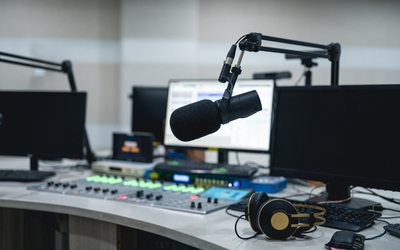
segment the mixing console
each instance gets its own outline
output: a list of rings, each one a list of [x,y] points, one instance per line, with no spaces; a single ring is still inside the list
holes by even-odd
[[[251,194],[252,190],[218,187],[201,187],[193,185],[171,183],[165,183],[140,179],[134,179],[126,180],[120,177],[92,176],[84,179],[68,182],[56,182],[50,181],[44,184],[28,187],[29,190],[43,191],[63,194],[68,195],[74,195],[107,200],[169,209],[195,213],[206,214],[223,208],[235,203]]]

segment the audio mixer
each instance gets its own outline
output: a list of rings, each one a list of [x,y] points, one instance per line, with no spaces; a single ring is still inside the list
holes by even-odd
[[[127,179],[120,177],[110,177],[97,175],[74,181],[66,182],[55,182],[51,181],[39,185],[28,187],[29,190],[44,191],[49,192],[108,200],[111,202],[122,202],[140,205],[156,207],[193,213],[206,214],[216,211],[238,202],[243,198],[247,198],[255,191],[248,189],[243,189],[219,187],[206,187],[170,182],[166,183],[141,179]]]

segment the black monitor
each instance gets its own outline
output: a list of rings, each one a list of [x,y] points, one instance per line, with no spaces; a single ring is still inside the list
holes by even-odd
[[[277,87],[275,92],[273,121],[271,137],[271,175],[275,175],[303,179],[321,181],[326,183],[328,196],[322,199],[335,200],[341,200],[350,197],[350,186],[361,186],[365,187],[400,191],[400,180],[398,176],[400,160],[400,85],[371,85],[361,86],[283,87]],[[364,207],[363,203],[355,198],[345,206]]]
[[[133,89],[132,100],[133,98],[132,117],[132,127],[131,125],[132,132],[136,131],[143,132],[148,132],[153,133],[157,142],[163,143],[164,139],[164,127],[166,116],[166,111],[168,91],[168,87],[156,87],[134,86]]]
[[[39,158],[65,158],[78,159],[83,157],[83,147],[86,104],[86,93],[60,92],[38,92],[0,91],[0,155],[21,156],[29,156],[31,159],[31,170],[37,170]]]
[[[218,150],[224,152],[233,151],[237,151],[261,153],[269,153],[269,145],[272,105],[272,101],[274,85],[273,80],[238,79],[233,91],[233,96],[253,90],[256,90],[260,98],[263,110],[244,119],[239,119],[221,126],[217,132],[195,140],[186,142],[181,141],[174,136],[170,127],[169,120],[171,115],[174,110],[190,103],[196,102],[203,99],[209,99],[214,101],[222,98],[226,85],[221,83],[216,80],[197,79],[191,80],[171,80],[169,84],[167,111],[167,116],[164,143],[166,147],[173,148],[205,149]],[[227,157],[222,157],[223,161],[227,161]]]

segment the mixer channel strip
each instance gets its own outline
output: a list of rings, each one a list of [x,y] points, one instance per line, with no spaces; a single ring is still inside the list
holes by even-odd
[[[208,188],[185,184],[179,184],[171,182],[167,183],[158,182],[141,179],[136,179],[126,180],[120,177],[110,177],[97,175],[74,181],[68,182],[55,182],[51,181],[39,185],[28,187],[29,190],[43,191],[48,192],[107,200],[168,209],[201,214],[207,214],[236,203],[241,199],[251,194],[251,190],[238,189],[218,187],[208,187]]]

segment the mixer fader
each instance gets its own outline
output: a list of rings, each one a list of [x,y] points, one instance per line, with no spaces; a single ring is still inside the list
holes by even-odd
[[[119,202],[123,202],[138,205],[150,206],[195,213],[206,214],[221,209],[237,202],[241,199],[251,194],[254,191],[242,189],[217,187],[201,187],[193,185],[174,183],[172,182],[166,183],[141,179],[133,179],[127,180],[121,177],[98,176],[98,175],[75,181],[67,182],[56,182],[50,181],[40,185],[28,187],[29,190],[43,191],[71,195],[102,199]]]

